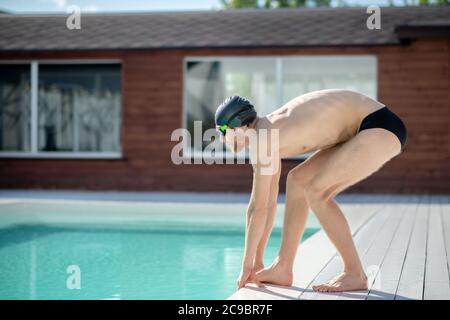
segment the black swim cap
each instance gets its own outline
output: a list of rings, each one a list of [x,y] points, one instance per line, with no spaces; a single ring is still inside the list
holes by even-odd
[[[239,127],[251,123],[255,119],[257,114],[253,106],[247,99],[237,96],[230,96],[220,105],[216,111],[215,116],[215,122],[217,126],[227,125],[233,128]]]

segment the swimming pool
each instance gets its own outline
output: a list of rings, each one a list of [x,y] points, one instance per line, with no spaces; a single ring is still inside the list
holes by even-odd
[[[236,280],[239,275],[244,242],[245,204],[183,203],[165,203],[98,201],[22,200],[0,203],[0,299],[225,299],[234,292]],[[279,205],[275,226],[266,251],[265,263],[269,264],[276,256],[279,247],[284,206]],[[304,237],[308,237],[319,229],[319,224],[311,214]]]

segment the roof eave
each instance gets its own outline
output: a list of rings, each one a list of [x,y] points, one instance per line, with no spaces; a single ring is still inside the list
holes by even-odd
[[[419,39],[419,38],[424,39],[450,38],[450,25],[432,25],[434,26],[428,25],[400,25],[395,28],[394,32],[400,41],[403,42],[405,41]]]
[[[0,53],[14,53],[19,52],[23,53],[28,52],[32,53],[35,52],[76,52],[119,51],[137,51],[160,50],[190,50],[213,49],[273,49],[296,48],[300,49],[305,48],[355,48],[391,46],[398,46],[402,43],[398,41],[393,42],[348,44],[333,44],[289,45],[236,45],[222,46],[218,45],[212,46],[171,46],[149,47],[142,47],[136,48],[136,47],[98,48],[53,48],[20,49],[6,49],[0,48]]]

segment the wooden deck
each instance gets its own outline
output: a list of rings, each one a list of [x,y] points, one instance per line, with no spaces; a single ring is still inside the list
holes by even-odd
[[[449,273],[450,257],[450,196],[411,195],[402,197],[400,202],[395,196],[387,195],[378,202],[366,202],[360,198],[358,203],[339,203],[350,224],[357,248],[369,279],[369,290],[337,293],[319,293],[312,290],[313,285],[329,280],[341,271],[341,260],[322,229],[299,246],[294,269],[294,283],[292,287],[285,287],[268,285],[264,288],[257,288],[251,284],[233,294],[229,299],[287,299],[340,300],[355,299],[359,300],[374,299],[404,300],[409,299],[450,299]]]

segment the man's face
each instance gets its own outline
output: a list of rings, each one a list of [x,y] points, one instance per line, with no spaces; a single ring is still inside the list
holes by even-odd
[[[241,151],[246,145],[246,139],[245,134],[246,128],[247,127],[244,126],[236,128],[230,129],[232,128],[227,128],[225,137],[221,133],[220,137],[220,141],[225,144],[230,148],[233,153],[237,153]]]

